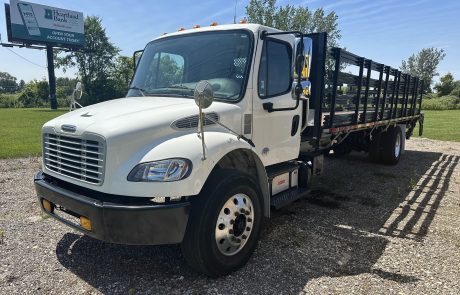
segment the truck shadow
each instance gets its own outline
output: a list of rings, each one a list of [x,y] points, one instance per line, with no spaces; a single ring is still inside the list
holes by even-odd
[[[396,167],[381,166],[370,163],[364,155],[356,153],[344,158],[325,161],[325,174],[315,180],[311,196],[276,212],[266,224],[258,248],[249,262],[242,270],[223,278],[211,279],[196,273],[187,266],[183,260],[178,246],[128,246],[105,243],[82,235],[69,233],[64,235],[58,243],[56,250],[57,258],[62,265],[102,293],[188,293],[192,294],[213,293],[227,294],[244,293],[275,293],[300,294],[311,280],[327,276],[337,277],[367,274],[404,284],[419,281],[417,277],[387,271],[375,266],[391,239],[409,239],[420,241],[426,235],[442,199],[446,194],[451,176],[459,161],[459,156],[428,152],[406,151],[404,157]]]

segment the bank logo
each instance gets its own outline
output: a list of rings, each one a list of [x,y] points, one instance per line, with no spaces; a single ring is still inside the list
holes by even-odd
[[[52,20],[53,18],[53,14],[51,9],[45,9],[45,19],[49,19]]]

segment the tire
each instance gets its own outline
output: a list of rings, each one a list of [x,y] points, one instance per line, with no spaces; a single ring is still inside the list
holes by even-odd
[[[395,126],[389,128],[386,132],[382,134],[381,144],[382,146],[381,156],[382,158],[382,163],[388,165],[395,165],[399,162],[403,149],[403,144],[402,131],[399,126]]]
[[[382,145],[381,147],[382,139],[382,133],[378,131],[372,138],[369,145],[369,156],[371,161],[375,163],[381,163],[382,161]]]
[[[225,275],[237,270],[246,264],[256,247],[262,224],[262,195],[256,182],[248,175],[236,170],[222,169],[212,173],[201,193],[192,204],[191,212],[184,239],[181,245],[183,255],[188,264],[196,270],[209,276],[214,277]]]

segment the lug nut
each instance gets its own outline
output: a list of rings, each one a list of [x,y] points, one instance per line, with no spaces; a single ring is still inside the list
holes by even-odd
[[[247,236],[243,234],[241,237],[242,239],[246,239],[247,237]]]
[[[247,218],[248,223],[249,222],[252,222],[252,219],[251,218]]]
[[[250,227],[246,227],[246,231],[250,231],[252,229]]]
[[[234,213],[236,217],[239,216],[240,213],[238,212],[236,212]]]
[[[229,234],[233,234],[233,229],[229,229]]]
[[[230,224],[233,225],[234,224],[234,220],[230,220]]]
[[[245,209],[241,208],[240,211],[240,213],[245,214]]]
[[[249,211],[245,211],[245,214],[248,215],[251,213]]]

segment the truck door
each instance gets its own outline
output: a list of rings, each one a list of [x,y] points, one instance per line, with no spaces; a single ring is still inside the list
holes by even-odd
[[[293,95],[294,67],[295,60],[294,55],[295,36],[291,35],[279,35],[277,36],[268,36],[262,41],[259,36],[255,61],[255,68],[253,76],[253,132],[252,139],[255,144],[255,149],[265,166],[297,158],[299,153],[300,141],[301,107],[291,110],[269,112],[264,108],[264,104],[272,103],[274,108],[289,108],[296,105],[296,101]]]

